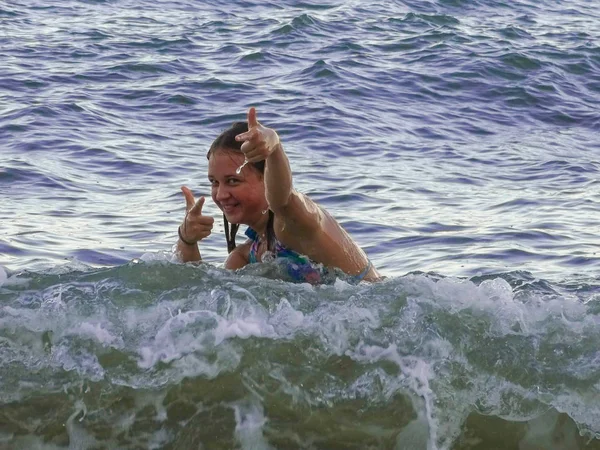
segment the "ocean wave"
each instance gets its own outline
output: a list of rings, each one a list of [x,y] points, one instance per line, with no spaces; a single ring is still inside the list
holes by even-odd
[[[310,429],[284,421],[286,416],[310,417],[307,408],[327,411],[331,418],[345,410],[348,418],[386,428],[383,436],[365,428],[354,438],[365,445],[376,438],[384,448],[399,436],[425,440],[420,444],[442,449],[465,437],[467,422],[491,418],[479,424],[478,439],[485,439],[496,419],[533,425],[559,411],[591,437],[599,432],[594,391],[599,376],[596,347],[599,318],[594,309],[595,293],[582,301],[569,292],[526,274],[495,274],[475,281],[417,274],[354,287],[338,279],[333,284],[316,287],[257,276],[249,269],[237,275],[205,265],[195,267],[159,262],[136,262],[110,269],[92,270],[83,267],[60,273],[8,273],[0,289],[3,305],[0,316],[4,413],[18,419],[35,405],[55,398],[66,407],[77,401],[98,412],[79,420],[98,439],[98,427],[112,426],[120,415],[110,408],[116,398],[132,395],[134,390],[154,398],[156,416],[182,401],[189,405],[191,416],[182,422],[169,412],[159,421],[173,433],[180,433],[196,411],[250,401],[261,410],[266,423],[257,430],[266,441],[285,443],[281,431],[309,438]],[[340,420],[327,419],[319,432],[324,443],[339,438]],[[132,418],[129,426],[151,432],[144,423],[143,405],[127,407]],[[238,417],[228,428],[227,439],[235,441],[241,423]],[[35,415],[43,428],[53,427],[53,418]],[[391,423],[382,419],[392,407],[398,409]],[[548,427],[544,434],[565,426],[563,421]],[[103,397],[86,395],[101,389]],[[572,429],[569,439],[579,439]],[[212,387],[210,396],[201,393]]]

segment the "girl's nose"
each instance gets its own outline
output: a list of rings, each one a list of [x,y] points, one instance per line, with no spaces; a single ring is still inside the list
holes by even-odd
[[[230,194],[228,187],[222,184],[218,187],[216,198],[219,201],[228,198]]]

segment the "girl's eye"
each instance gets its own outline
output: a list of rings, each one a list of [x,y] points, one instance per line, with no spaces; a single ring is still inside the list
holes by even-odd
[[[234,184],[236,184],[240,181],[237,179],[233,178],[229,178],[227,181],[227,183],[231,185]]]
[[[218,184],[219,183],[215,180],[209,180],[209,182],[211,185],[212,186],[217,186]]]

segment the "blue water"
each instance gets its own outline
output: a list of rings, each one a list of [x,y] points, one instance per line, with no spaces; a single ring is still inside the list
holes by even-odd
[[[276,448],[555,449],[600,448],[600,333],[600,15],[596,2],[438,0],[434,1],[367,1],[244,2],[115,0],[42,2],[20,0],[0,3],[0,440],[0,448]],[[329,210],[363,247],[387,281],[379,285],[351,287],[343,281],[317,288],[277,281],[277,267],[250,267],[235,275],[221,269],[226,249],[221,222],[202,246],[205,266],[180,266],[171,252],[186,205],[179,187],[187,184],[197,196],[208,195],[206,151],[216,135],[233,121],[244,119],[248,106],[257,107],[259,121],[278,130],[293,167],[295,186]],[[203,211],[219,218],[217,207],[208,199]]]

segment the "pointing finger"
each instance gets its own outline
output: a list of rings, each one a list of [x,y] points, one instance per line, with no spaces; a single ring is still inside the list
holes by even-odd
[[[247,115],[248,127],[250,129],[251,129],[260,125],[257,119],[256,110],[254,107],[249,108]]]
[[[196,202],[195,201],[194,196],[191,190],[185,186],[182,186],[181,189],[185,198],[186,204],[186,211],[190,211],[194,206]]]

